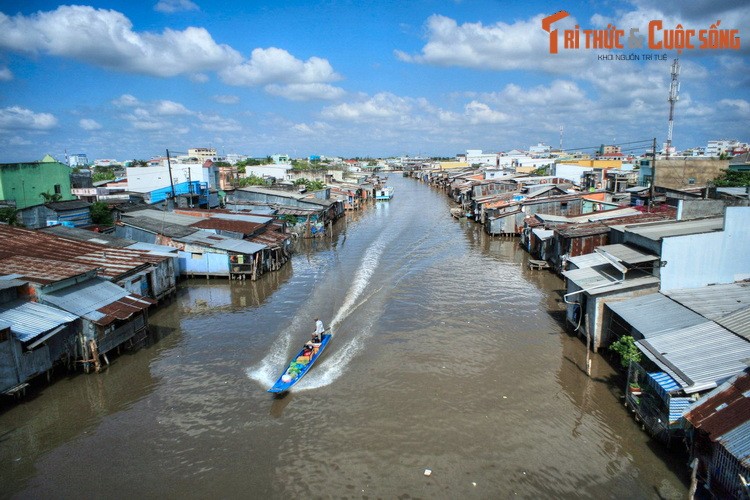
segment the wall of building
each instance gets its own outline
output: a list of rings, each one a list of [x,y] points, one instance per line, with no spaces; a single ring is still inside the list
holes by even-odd
[[[666,264],[661,270],[661,280],[660,291],[666,291],[676,289],[701,287],[713,284],[723,284],[750,279],[750,225],[745,223],[750,217],[750,207],[727,207],[725,215],[724,231],[663,238],[661,255]]]
[[[668,159],[656,159],[656,172],[655,185],[661,187],[676,189],[681,189],[689,187],[698,187],[705,186],[711,181],[721,174],[728,168],[729,160],[684,158],[672,158]]]
[[[58,185],[62,201],[77,199],[71,193],[70,175],[71,169],[64,164],[57,162],[34,162],[32,163],[6,164],[0,165],[0,199],[14,202],[17,209],[43,204],[45,200],[40,194],[46,192],[50,194],[55,194],[55,186]]]

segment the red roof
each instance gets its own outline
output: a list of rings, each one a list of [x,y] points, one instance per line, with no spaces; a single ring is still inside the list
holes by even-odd
[[[708,395],[702,403],[696,406],[684,416],[695,427],[704,431],[708,434],[710,439],[715,440],[726,433],[746,422],[750,417],[750,397],[744,396],[750,389],[750,372],[746,369],[742,374],[718,388],[712,393]]]

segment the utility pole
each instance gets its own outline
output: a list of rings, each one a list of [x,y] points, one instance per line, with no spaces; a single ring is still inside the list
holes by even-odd
[[[666,147],[666,158],[669,158],[672,142],[674,111],[675,104],[679,98],[678,95],[680,85],[678,79],[680,66],[679,68],[678,59],[674,59],[671,69],[671,80],[668,100],[670,104],[668,128]]]
[[[170,150],[166,149],[166,154],[167,158],[168,168],[169,175],[171,188],[172,197],[174,200],[175,196],[175,191],[174,184],[172,176],[171,163],[170,158],[169,151]]]
[[[656,169],[655,165],[656,161],[656,138],[653,138],[652,150],[651,167],[651,176],[650,195],[649,206],[653,205],[655,194],[655,187]]]

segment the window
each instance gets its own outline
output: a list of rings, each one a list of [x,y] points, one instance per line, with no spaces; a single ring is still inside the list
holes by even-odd
[[[696,179],[694,178],[689,178],[688,180],[688,184],[690,185],[694,185],[696,183]]]
[[[60,184],[56,184],[54,187],[54,193],[57,194],[61,194],[61,186]]]

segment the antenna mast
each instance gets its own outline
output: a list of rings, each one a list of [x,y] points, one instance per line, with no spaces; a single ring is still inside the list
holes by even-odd
[[[666,147],[666,157],[669,157],[672,141],[674,117],[674,110],[675,104],[679,99],[678,94],[680,85],[678,79],[680,67],[679,64],[678,59],[674,59],[671,69],[671,81],[668,100],[670,104],[668,128]]]

